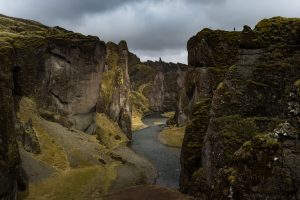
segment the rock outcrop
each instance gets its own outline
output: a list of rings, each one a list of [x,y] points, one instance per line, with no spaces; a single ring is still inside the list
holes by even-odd
[[[213,31],[205,29],[192,38],[188,43],[189,59],[189,64],[194,65],[201,75],[210,70],[222,73],[212,73],[201,78],[197,76],[196,81],[189,83],[187,79],[185,89],[191,88],[190,93],[185,90],[180,98],[185,99],[186,103],[180,103],[190,106],[185,115],[189,115],[190,121],[187,127],[182,149],[181,161],[182,167],[180,185],[182,191],[202,199],[300,199],[299,179],[300,171],[298,166],[300,161],[298,148],[299,118],[298,114],[299,96],[296,88],[299,81],[300,67],[300,20],[280,17],[263,20],[257,24],[254,30],[245,25],[243,32],[235,32]],[[206,83],[204,88],[197,81]],[[185,108],[181,107],[184,113]]]
[[[174,119],[177,125],[183,125],[190,119],[193,112],[193,109],[198,100],[204,98],[211,98],[217,86],[224,78],[228,68],[236,62],[238,58],[238,52],[240,32],[231,32],[218,30],[214,31],[206,28],[201,31],[195,36],[194,36],[189,40],[187,45],[189,66],[188,70],[183,72],[178,78],[178,82],[180,89],[177,98],[177,107],[175,117]]]
[[[128,71],[128,57],[129,53],[127,45],[125,41],[121,41],[118,45],[111,42],[107,44],[107,56],[106,58],[107,62],[104,71],[101,83],[100,94],[97,106],[97,112],[104,113],[108,116],[114,121],[118,123],[121,128],[128,137],[131,138],[131,113],[130,90],[130,83]]]
[[[188,70],[188,66],[183,64],[177,63],[178,64],[170,63],[166,63],[162,61],[155,61],[157,62],[150,61],[145,62],[139,62],[135,64],[130,65],[129,72],[132,83],[132,90],[134,91],[133,95],[138,99],[139,95],[145,97],[147,101],[144,107],[148,107],[144,113],[151,111],[157,112],[161,112],[172,111],[176,110],[177,104],[177,93],[179,89],[179,85],[177,81],[177,78],[181,77],[182,73]],[[137,105],[136,107],[142,107]]]
[[[1,111],[0,120],[0,199],[15,199],[17,192],[17,183],[19,162],[20,162],[17,144],[16,139],[16,134],[14,126],[15,118],[14,100],[13,95],[14,87],[13,66],[13,62],[14,50],[12,45],[8,42],[4,40],[0,39],[0,105],[0,113]]]
[[[0,74],[1,78],[0,83],[0,108],[1,112],[0,121],[1,134],[0,139],[0,199],[15,199],[18,184],[20,189],[25,189],[24,181],[19,178],[19,166],[20,160],[16,138],[18,138],[24,172],[28,174],[30,181],[48,177],[56,171],[92,166],[98,169],[100,165],[110,164],[114,159],[109,155],[109,150],[122,143],[128,142],[131,137],[131,118],[130,93],[130,84],[128,72],[128,58],[135,59],[128,51],[126,42],[122,41],[118,45],[111,43],[106,44],[97,37],[91,36],[86,36],[57,27],[48,27],[34,21],[20,19],[0,15],[0,61],[1,65]],[[97,135],[98,142],[90,135],[82,136],[83,132]]]

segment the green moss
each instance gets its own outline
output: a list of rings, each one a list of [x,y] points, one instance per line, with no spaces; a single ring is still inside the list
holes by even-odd
[[[268,19],[264,19],[259,22],[255,27],[256,30],[259,31],[267,31],[273,27],[274,26],[280,26],[287,25],[292,23],[299,22],[300,20],[299,18],[287,18],[279,16]]]
[[[220,74],[223,75],[227,72],[227,67],[210,67],[208,68],[209,72],[210,72],[216,75]]]
[[[298,95],[300,95],[300,79],[298,79],[294,84],[295,88],[296,87]]]
[[[143,93],[135,91],[132,91],[130,95],[130,97],[132,104],[141,115],[143,115],[149,112],[150,111],[150,107],[149,100],[145,97]]]
[[[268,85],[263,83],[257,82],[252,80],[248,80],[245,82],[249,85],[251,85],[263,87],[268,87]]]
[[[230,184],[231,185],[235,185],[236,181],[236,177],[232,175],[228,177],[228,181]]]
[[[234,160],[240,162],[245,162],[257,165],[264,166],[265,168],[268,167],[269,163],[271,163],[274,161],[274,157],[280,148],[280,145],[277,140],[265,134],[258,134],[258,135],[254,137],[250,140],[244,143],[241,147],[234,155]],[[255,157],[255,155],[257,155],[260,154],[259,158]],[[259,160],[256,159],[261,159]]]
[[[110,104],[112,101],[112,97],[113,93],[115,90],[115,84],[116,86],[115,79],[115,72],[111,70],[104,73],[103,74],[101,84],[101,88],[100,95],[102,96],[103,100],[103,106],[105,107],[105,111],[108,112],[110,108]]]
[[[234,64],[237,60],[237,53],[239,45],[240,32],[236,31],[231,31],[213,30],[206,28],[201,30],[197,35],[190,39],[188,43],[188,51],[193,51],[195,55],[200,55],[204,53],[207,54],[207,50],[204,47],[198,48],[202,41],[205,40],[205,41],[211,50],[210,56],[204,56],[202,60],[200,61],[196,59],[191,59],[192,65],[199,66],[206,66],[210,67],[215,66],[226,66]]]
[[[222,82],[218,84],[217,89],[218,90],[224,90],[225,88],[225,84],[226,83]]]
[[[237,115],[229,115],[231,116],[226,116],[217,118],[216,121],[216,122],[222,126],[223,126],[223,130],[222,128],[223,133],[231,133],[241,135],[246,135],[251,137],[252,136],[256,133],[257,129],[254,119],[250,118],[242,118],[241,116]]]
[[[187,176],[191,178],[193,173],[201,166],[202,162],[202,157],[201,159],[202,152],[203,142],[209,122],[210,117],[209,112],[211,105],[211,98],[203,98],[197,102],[193,111],[192,118],[191,122],[187,125],[185,130],[185,134],[182,147],[182,156],[183,166],[189,169]]]
[[[29,31],[41,31],[45,30],[45,26],[42,25],[36,22],[31,21],[27,21],[14,18],[4,17],[0,16],[0,24],[3,25],[0,30],[8,30],[12,32],[16,32]]]
[[[143,64],[139,63],[141,64],[137,64],[130,66],[129,67],[129,73],[131,82],[134,83],[133,88],[135,90],[139,90],[139,87],[144,84],[151,83],[154,79],[156,72],[153,68],[147,65]]]
[[[238,68],[237,67],[236,65],[233,65],[229,67],[229,72],[232,73],[236,73]]]
[[[240,36],[240,32],[236,31],[230,31],[216,30],[212,30],[208,28],[205,28],[197,34],[197,37],[201,39],[204,38],[210,39],[215,38],[222,41],[234,41],[234,42],[238,40]]]
[[[298,18],[273,17],[273,18],[261,20],[256,26],[254,30],[257,36],[257,42],[261,47],[265,47],[271,44],[282,43],[292,43],[296,40],[297,36],[297,31],[300,26],[300,19]]]
[[[255,136],[258,132],[258,128],[253,118],[242,118],[241,116],[237,115],[228,115],[230,116],[226,116],[220,117],[215,119],[214,124],[217,128],[218,136],[216,139],[217,143],[222,145],[219,150],[220,151],[222,152],[223,158],[222,160],[218,161],[219,162],[221,166],[225,165],[231,162],[233,153],[241,147],[245,141],[249,140]]]
[[[13,140],[13,138],[11,137],[8,143],[7,150],[7,157],[8,159],[6,165],[9,167],[13,167],[17,166],[17,165],[19,162],[19,155],[17,142]],[[0,167],[2,164],[1,162],[1,164]]]

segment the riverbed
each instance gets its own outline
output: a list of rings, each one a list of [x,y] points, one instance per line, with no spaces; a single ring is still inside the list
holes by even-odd
[[[174,188],[179,188],[180,163],[180,149],[166,146],[162,144],[158,141],[158,134],[166,124],[167,119],[159,114],[153,114],[144,118],[143,122],[149,127],[144,129],[133,132],[133,135],[131,147],[134,151],[147,159],[155,166],[158,172],[158,177],[155,184]]]

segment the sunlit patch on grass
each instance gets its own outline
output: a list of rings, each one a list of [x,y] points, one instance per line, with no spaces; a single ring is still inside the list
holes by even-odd
[[[168,146],[176,147],[180,148],[182,145],[183,140],[185,131],[185,127],[165,127],[160,133],[158,137],[160,142]]]

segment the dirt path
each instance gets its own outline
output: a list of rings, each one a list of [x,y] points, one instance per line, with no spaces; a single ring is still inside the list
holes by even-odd
[[[104,196],[104,200],[188,200],[189,198],[177,191],[172,189],[153,185],[145,185],[141,186],[136,186],[132,187]]]

